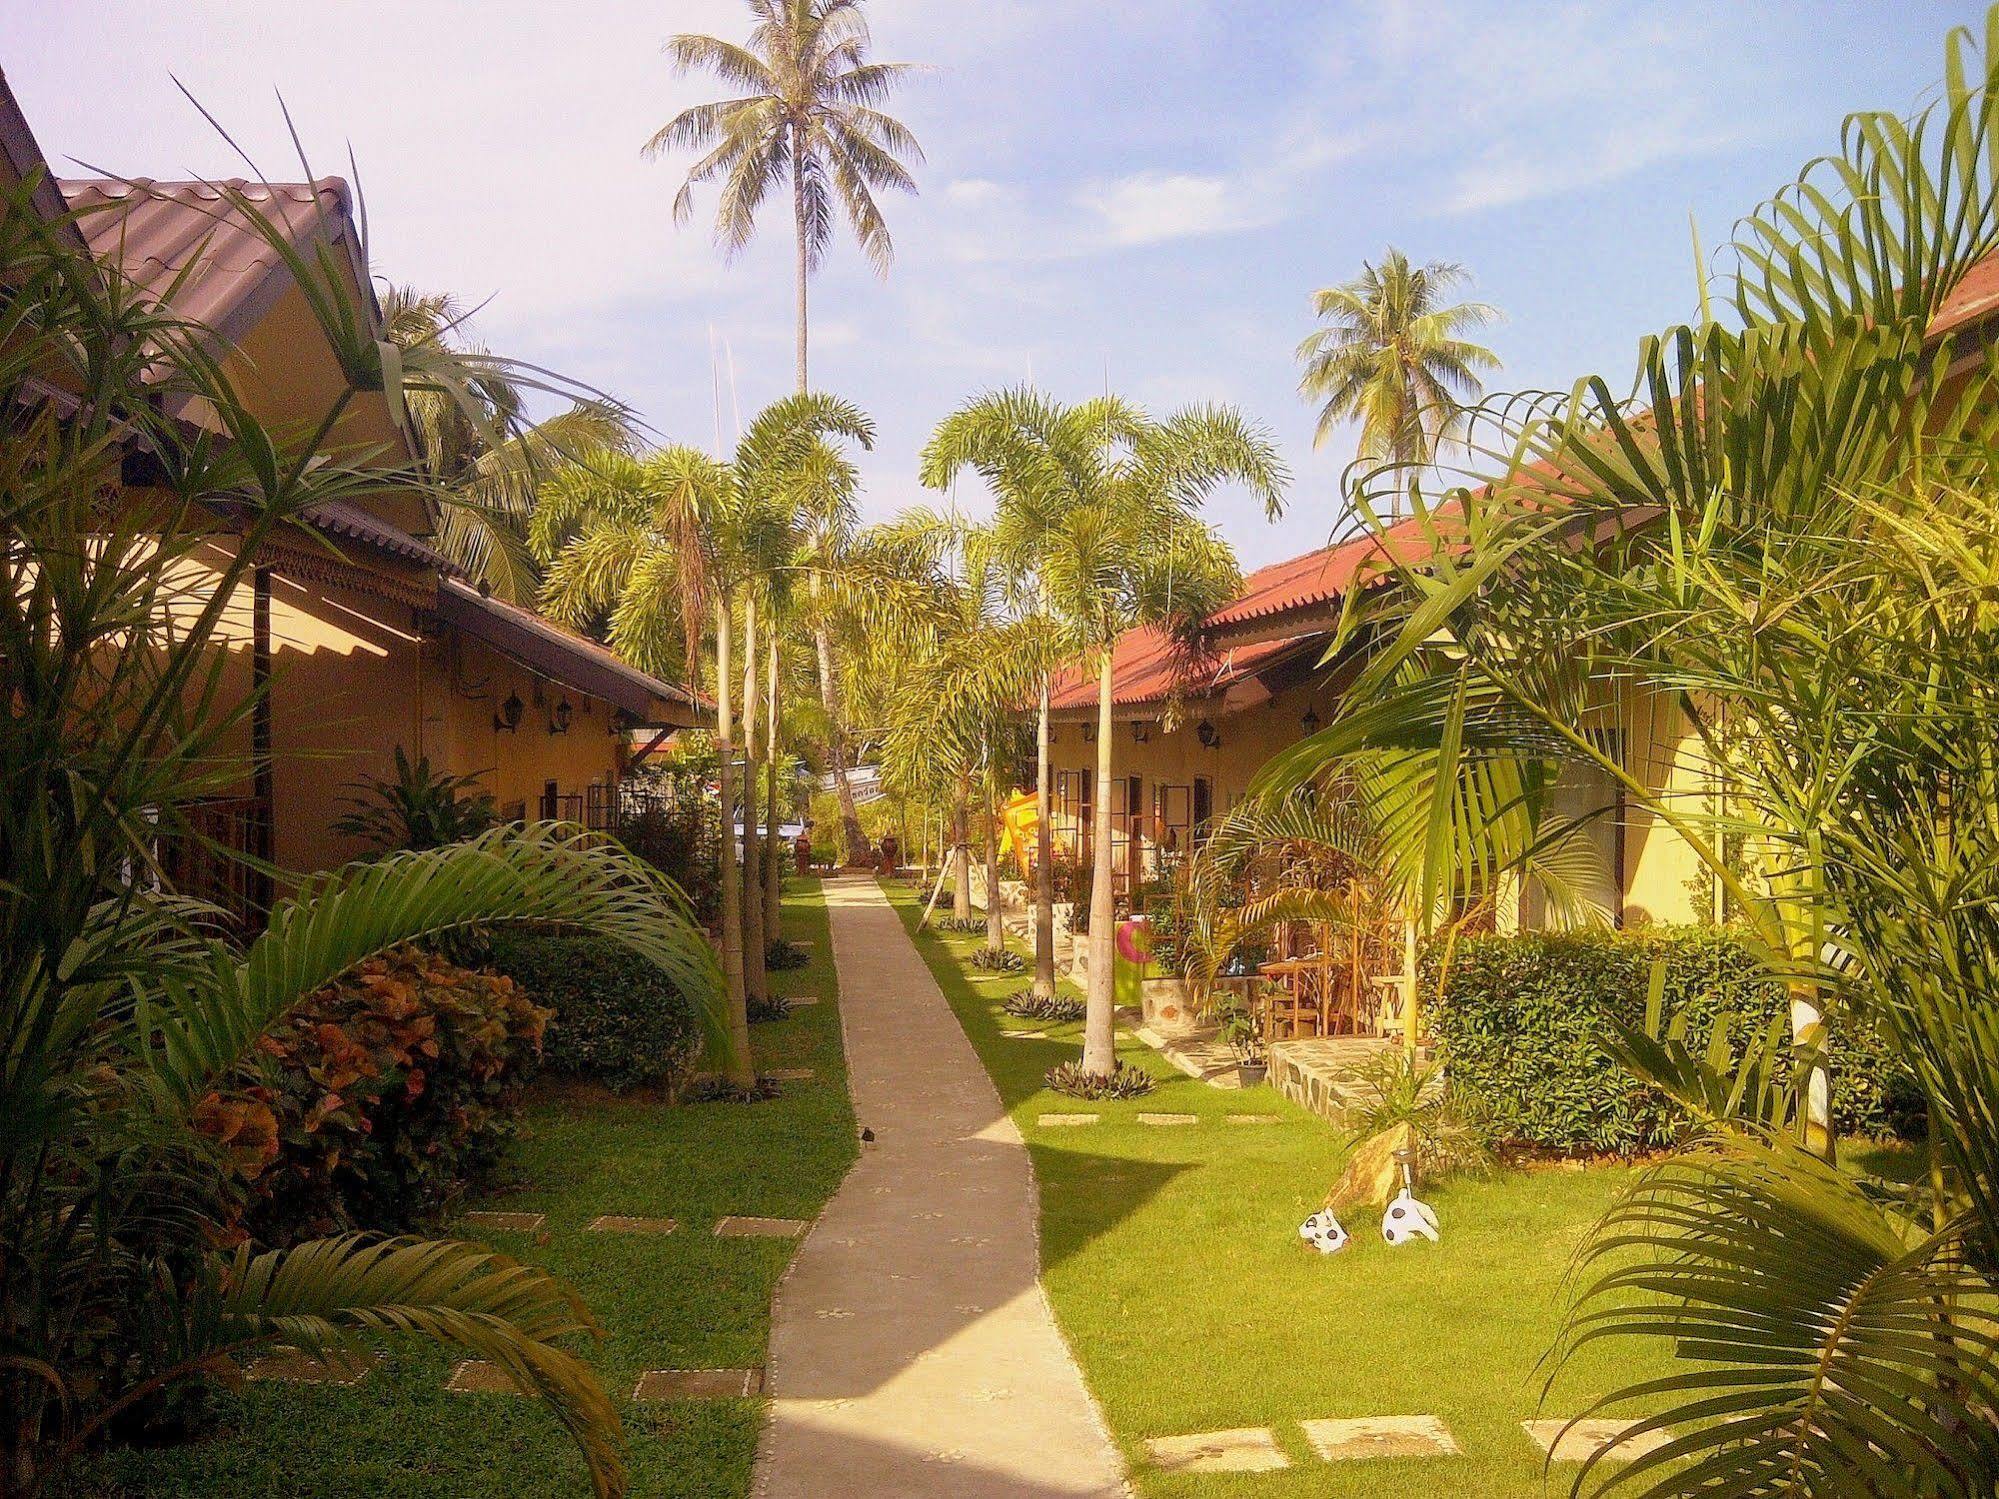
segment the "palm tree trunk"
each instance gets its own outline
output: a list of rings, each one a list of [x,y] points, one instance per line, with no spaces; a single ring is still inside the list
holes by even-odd
[[[997,780],[989,780],[987,789],[988,801],[986,820],[987,847],[986,858],[986,943],[989,948],[998,949],[1005,946],[1004,916],[1000,894],[1000,858],[999,854],[1001,827]]]
[[[743,931],[745,991],[747,1000],[761,1003],[768,999],[765,937],[762,902],[761,845],[757,824],[759,793],[757,723],[757,689],[758,641],[756,601],[753,594],[746,599],[743,686],[744,758],[745,762],[741,820],[743,843]]]
[[[1038,997],[1053,997],[1056,991],[1054,940],[1052,848],[1050,824],[1050,696],[1048,678],[1044,675],[1041,688],[1037,734],[1036,839],[1035,862],[1035,967],[1032,991]]]
[[[718,780],[721,826],[719,850],[723,966],[729,1006],[729,1055],[723,1059],[725,1076],[733,1086],[746,1089],[755,1085],[750,1049],[744,981],[739,874],[736,865],[731,761],[733,754],[731,684],[731,601],[724,590],[716,591],[717,719]]]
[[[778,686],[779,676],[778,637],[775,628],[770,631],[767,674],[767,832],[764,867],[765,928],[767,941],[774,942],[781,938],[781,868],[783,852],[780,837],[778,734],[779,720]]]
[[[849,866],[862,863],[865,842],[848,773],[847,750],[838,678],[834,666],[830,636],[818,607],[821,588],[816,574],[809,579],[809,588],[814,604],[813,632],[821,700],[827,719],[827,757],[841,819],[841,861]]]
[[[961,922],[967,922],[973,917],[970,884],[969,800],[970,794],[968,778],[960,778],[953,822],[954,844],[952,854],[955,874],[953,915]]]
[[[1114,1003],[1112,964],[1114,949],[1114,911],[1110,815],[1112,763],[1112,650],[1102,650],[1100,664],[1096,791],[1092,835],[1092,879],[1088,939],[1088,979],[1085,1042],[1082,1064],[1085,1072],[1107,1076],[1115,1068]]]
[[[792,179],[795,235],[796,373],[798,392],[808,391],[808,282],[809,278],[807,214],[802,176],[799,170],[799,140],[794,126],[793,135],[793,164]]]

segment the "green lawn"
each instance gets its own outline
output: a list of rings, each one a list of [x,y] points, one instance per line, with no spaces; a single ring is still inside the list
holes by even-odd
[[[472,1206],[546,1212],[546,1242],[492,1234],[495,1247],[549,1267],[579,1289],[608,1335],[586,1351],[614,1397],[626,1397],[644,1368],[749,1366],[764,1359],[773,1291],[795,1247],[789,1240],[715,1238],[709,1230],[725,1213],[811,1218],[839,1183],[858,1148],[847,1094],[826,913],[817,882],[801,882],[787,894],[787,935],[810,943],[811,965],[772,977],[780,993],[818,995],[822,1002],[752,1030],[759,1066],[811,1066],[815,1081],[788,1084],[782,1099],[752,1106],[706,1104],[669,1108],[655,1101],[544,1091],[529,1106],[510,1172],[518,1184]],[[551,1415],[532,1400],[442,1391],[454,1354],[404,1344],[353,1390],[257,1385],[225,1399],[225,1428],[216,1438],[171,1451],[118,1451],[85,1475],[85,1494],[167,1496],[409,1496],[496,1499],[588,1493],[581,1461]],[[634,1495],[737,1499],[747,1492],[761,1414],[758,1400],[623,1404]],[[601,1213],[674,1217],[681,1227],[667,1237],[585,1234],[583,1226]]]
[[[1596,1392],[1658,1369],[1625,1347],[1582,1360],[1538,1411],[1537,1365],[1560,1325],[1562,1276],[1577,1242],[1627,1175],[1620,1170],[1511,1172],[1489,1181],[1438,1185],[1425,1194],[1442,1217],[1443,1243],[1389,1249],[1363,1214],[1347,1218],[1354,1246],[1333,1258],[1307,1251],[1294,1232],[1331,1184],[1333,1130],[1268,1089],[1223,1092],[1182,1076],[1136,1039],[1121,1036],[1120,1054],[1163,1080],[1145,1100],[1097,1105],[1074,1102],[1042,1088],[1043,1071],[1080,1051],[1080,1024],[1048,1027],[1011,1020],[999,1006],[1024,981],[974,981],[965,962],[984,938],[921,934],[917,942],[1028,1140],[1040,1184],[1045,1283],[1061,1324],[1147,1499],[1325,1499],[1374,1494],[1532,1495],[1566,1491],[1565,1469],[1552,1486],[1519,1421],[1537,1414],[1571,1416]],[[1443,1418],[1465,1453],[1462,1458],[1325,1464],[1313,1456],[1296,1423],[1302,1418],[1429,1413]],[[1168,1476],[1146,1467],[1145,1438],[1248,1426],[1273,1426],[1294,1467],[1282,1473]],[[1104,1116],[1095,1127],[1041,1129],[1038,1115],[1086,1109]],[[1198,1114],[1192,1127],[1140,1126],[1139,1111]],[[899,885],[890,893],[913,931],[921,903]],[[1229,1113],[1278,1113],[1278,1124],[1227,1124]],[[1004,1029],[1049,1029],[1047,1041],[1003,1040]]]

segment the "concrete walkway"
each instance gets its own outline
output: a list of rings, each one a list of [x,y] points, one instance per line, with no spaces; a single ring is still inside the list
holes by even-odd
[[[826,883],[855,1113],[877,1136],[815,1224],[777,1295],[769,1363],[772,1414],[760,1449],[754,1493],[769,1499],[823,1499],[829,1493],[916,1499],[1115,1499],[1126,1494],[1122,1467],[1037,1283],[1036,1188],[1022,1139],[899,919],[871,878],[842,878]]]

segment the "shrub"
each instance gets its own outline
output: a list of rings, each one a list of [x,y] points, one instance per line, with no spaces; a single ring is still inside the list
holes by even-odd
[[[507,977],[468,970],[413,948],[366,961],[340,981],[314,993],[259,1043],[265,1080],[237,1096],[211,1095],[197,1107],[196,1125],[222,1145],[237,1177],[248,1184],[240,1228],[266,1245],[346,1229],[403,1230],[457,1194],[466,1180],[495,1163],[510,1137],[517,1092],[539,1053],[548,1015]]]
[[[793,1007],[789,998],[779,995],[769,995],[762,998],[750,997],[746,1003],[746,1018],[751,1023],[761,1023],[784,1020],[790,1016]]]
[[[492,797],[484,792],[476,775],[455,775],[433,770],[426,756],[412,763],[399,745],[394,751],[395,776],[388,778],[365,778],[353,784],[357,794],[343,799],[352,809],[335,820],[335,830],[364,839],[383,851],[432,849],[471,838],[491,827],[498,818]]]
[[[1003,947],[983,947],[974,952],[971,960],[974,967],[986,972],[999,973],[1016,973],[1025,971],[1026,959],[1016,951]]]
[[[536,932],[497,932],[491,937],[488,962],[553,1011],[543,1055],[543,1068],[552,1074],[588,1078],[620,1091],[648,1084],[676,1087],[687,1075],[700,1049],[698,1022],[690,1005],[659,968],[619,945],[598,939]]]
[[[1652,963],[1665,959],[1664,1014],[1688,1016],[1689,1043],[1703,1046],[1717,1016],[1732,1013],[1741,1025],[1764,1026],[1787,1007],[1783,989],[1734,937],[1720,930],[1688,927],[1625,933],[1531,933],[1461,939],[1431,1017],[1453,1091],[1475,1108],[1498,1138],[1569,1152],[1626,1153],[1669,1144],[1683,1122],[1674,1106],[1630,1077],[1603,1047],[1612,1017],[1632,1026],[1643,1025]],[[1869,1025],[1835,1017],[1828,1042],[1836,1125],[1843,1131],[1868,1134],[1905,1133],[1915,1128],[1921,1103],[1912,1079]],[[1438,952],[1424,954],[1424,993],[1434,993]]]
[[[1045,1083],[1053,1091],[1074,1097],[1093,1100],[1119,1100],[1140,1097],[1150,1092],[1156,1084],[1150,1073],[1128,1063],[1118,1062],[1110,1074],[1086,1073],[1079,1059],[1058,1065],[1045,1075]]]
[[[810,961],[810,954],[802,947],[781,937],[768,944],[766,952],[766,970],[771,971],[794,970],[805,966]]]
[[[1030,990],[1023,990],[1010,997],[1004,1007],[1007,1013],[1019,1018],[1061,1023],[1078,1021],[1084,1018],[1086,1007],[1082,1000],[1059,995],[1037,996]]]
[[[719,917],[720,806],[709,783],[713,768],[712,756],[642,768],[619,783],[617,837],[632,852],[675,882],[687,896],[698,920],[711,927]]]
[[[958,917],[952,914],[934,918],[932,925],[937,931],[952,934],[983,934],[988,926],[984,916]]]

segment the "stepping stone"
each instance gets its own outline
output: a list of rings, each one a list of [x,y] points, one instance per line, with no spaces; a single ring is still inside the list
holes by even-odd
[[[645,1371],[640,1376],[631,1398],[636,1401],[650,1401],[754,1397],[763,1391],[764,1371],[760,1368],[742,1369],[674,1369]]]
[[[537,1212],[501,1211],[471,1211],[463,1214],[461,1220],[466,1227],[505,1232],[530,1233],[539,1231],[544,1226],[546,1214]]]
[[[1138,1122],[1145,1125],[1158,1126],[1187,1126],[1196,1125],[1199,1121],[1198,1115],[1183,1113],[1148,1113],[1142,1112],[1137,1115]]]
[[[1275,1124],[1281,1122],[1281,1116],[1273,1114],[1242,1113],[1224,1115],[1225,1123],[1240,1125],[1254,1125]]]
[[[1628,1461],[1659,1449],[1673,1440],[1673,1433],[1665,1430],[1651,1430],[1625,1440],[1625,1435],[1637,1423],[1626,1419],[1593,1418],[1570,1423],[1557,1419],[1529,1420],[1522,1423],[1523,1429],[1554,1462],[1584,1462],[1601,1449],[1614,1449],[1605,1454],[1611,1461]]]
[[[766,1078],[781,1082],[808,1081],[816,1076],[813,1068],[773,1068],[764,1074]]]
[[[1445,1424],[1433,1415],[1304,1420],[1299,1423],[1317,1455],[1328,1462],[1377,1458],[1405,1458],[1461,1455],[1461,1450]]]
[[[245,1371],[248,1380],[343,1386],[354,1386],[373,1368],[376,1361],[373,1356],[350,1350],[332,1350],[322,1359],[295,1347],[280,1345],[254,1359]]]
[[[722,1237],[778,1238],[795,1238],[804,1232],[809,1225],[805,1221],[796,1219],[752,1217],[729,1215],[718,1220],[714,1227],[714,1235]]]
[[[1006,1039],[1026,1040],[1031,1039],[1047,1039],[1047,1032],[1039,1030],[1031,1031],[1007,1030],[1001,1032],[1002,1037]]]
[[[792,1009],[819,1004],[820,1000],[817,995],[802,995],[800,996],[785,996],[788,1004]]]
[[[1145,1445],[1154,1465],[1167,1472],[1261,1472],[1288,1468],[1290,1464],[1270,1428],[1243,1428],[1200,1434],[1149,1439]]]
[[[1038,1125],[1045,1128],[1076,1127],[1096,1124],[1101,1116],[1096,1113],[1074,1112],[1065,1112],[1039,1115],[1037,1121]]]
[[[514,1395],[527,1395],[533,1392],[518,1385],[511,1374],[502,1365],[477,1359],[466,1359],[456,1365],[445,1386],[446,1391],[461,1393]]]
[[[597,1232],[646,1234],[669,1234],[676,1230],[677,1222],[673,1218],[612,1215],[601,1215],[586,1225],[586,1231]]]

